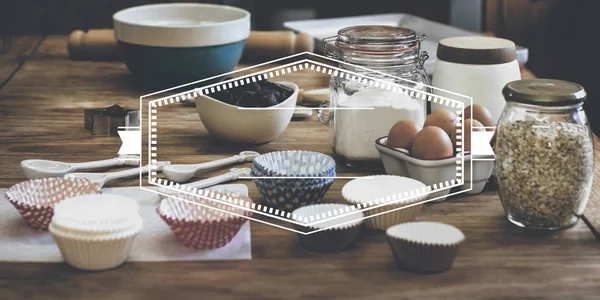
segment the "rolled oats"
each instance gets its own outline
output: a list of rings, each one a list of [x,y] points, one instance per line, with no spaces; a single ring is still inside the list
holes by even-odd
[[[518,121],[500,125],[498,129],[498,142],[496,146],[496,174],[499,185],[499,195],[506,214],[511,220],[522,224],[527,227],[550,228],[559,228],[574,224],[585,208],[590,192],[593,173],[593,144],[587,126],[562,122],[553,122],[537,121]]]

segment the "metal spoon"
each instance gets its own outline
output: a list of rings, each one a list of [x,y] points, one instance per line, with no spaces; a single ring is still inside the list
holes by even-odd
[[[126,165],[129,166],[138,166],[140,157],[137,155],[122,155],[118,157],[110,159],[96,161],[77,163],[71,163],[47,160],[43,160],[35,159],[25,160],[21,162],[21,169],[24,176],[28,179],[38,179],[52,177],[61,177],[76,170],[83,169],[92,169]]]
[[[189,188],[194,188],[199,189],[217,185],[222,183],[239,179],[241,177],[251,177],[251,168],[231,168],[230,172],[213,177],[198,181],[197,181],[179,186],[186,189]],[[178,193],[178,191],[162,187],[158,189],[159,195],[162,199],[168,197],[167,195],[174,195]]]
[[[198,171],[210,169],[243,162],[249,162],[261,154],[253,151],[243,151],[236,155],[228,158],[197,164],[176,164],[163,167],[163,174],[171,181],[179,183],[185,182],[191,179]]]
[[[145,166],[116,172],[102,173],[72,173],[65,175],[65,178],[72,178],[76,177],[85,178],[97,184],[102,188],[106,182],[116,179],[120,178],[124,178],[139,175],[141,171],[143,175],[144,174],[149,172],[149,166],[147,165]],[[157,167],[156,171],[161,171],[163,167],[171,163],[168,161],[160,161],[155,164]]]

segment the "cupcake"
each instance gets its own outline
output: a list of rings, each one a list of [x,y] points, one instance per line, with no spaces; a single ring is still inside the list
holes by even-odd
[[[308,225],[296,225],[296,230],[303,232],[298,234],[300,245],[307,250],[319,252],[338,252],[346,249],[351,246],[359,235],[361,225],[364,214],[351,206],[343,204],[314,204],[295,209],[292,214],[296,216],[297,220]],[[312,216],[313,221],[310,221]]]
[[[387,238],[398,267],[420,273],[436,273],[445,271],[451,268],[459,248],[465,240],[464,234],[458,229],[450,225],[434,222],[411,222],[409,223],[399,224],[389,228],[386,232]]]
[[[53,216],[54,210],[54,206],[65,199],[81,195],[96,194],[101,194],[101,187],[97,184],[83,178],[44,178],[24,181],[13,186],[8,189],[5,194],[5,198],[12,204],[32,228],[42,230],[47,230]]]
[[[236,193],[225,191],[213,191],[206,189],[198,191],[198,196],[185,193],[180,193],[175,196],[163,199],[157,209],[159,215],[169,227],[173,233],[184,246],[199,249],[209,249],[223,247],[231,241],[252,214],[251,210],[253,203],[251,199]],[[224,204],[225,200],[230,204]]]
[[[419,203],[428,198],[429,190],[424,183],[407,177],[388,175],[377,175],[375,176],[368,176],[355,179],[347,183],[342,189],[342,195],[346,202],[364,211],[366,218],[365,222],[368,228],[384,230],[396,224],[406,222],[413,221],[420,212],[423,205]]]
[[[66,262],[76,268],[84,270],[102,270],[114,268],[125,262],[128,256],[135,237],[140,231],[143,225],[142,220],[138,212],[138,205],[136,201],[126,197],[108,194],[100,195],[87,195],[66,199],[55,206],[54,213],[49,229],[61,252]]]

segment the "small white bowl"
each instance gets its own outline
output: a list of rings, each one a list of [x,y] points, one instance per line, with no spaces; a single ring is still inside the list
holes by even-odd
[[[394,148],[387,146],[387,137],[383,137],[376,140],[376,147],[379,151],[382,162],[387,173],[393,175],[406,176],[417,180],[429,185],[437,184],[456,179],[457,170],[456,157],[452,157],[439,160],[423,160],[417,159],[409,155],[407,150],[403,149]],[[486,183],[492,173],[494,162],[493,160],[472,160],[472,155],[464,155],[464,184],[460,186],[460,190],[469,190],[465,193],[472,194],[477,194],[483,191]],[[430,199],[440,198],[433,201],[438,202],[444,201],[450,192],[450,188],[430,194]],[[479,159],[487,159],[492,157],[476,157]]]
[[[294,93],[281,103],[270,107],[262,108],[243,108],[225,103],[206,95],[199,95],[196,99],[196,108],[201,120],[208,131],[220,139],[232,142],[247,144],[260,144],[269,142],[275,139],[286,129],[292,118],[296,104],[299,89],[297,85],[291,82],[276,82],[293,89]]]

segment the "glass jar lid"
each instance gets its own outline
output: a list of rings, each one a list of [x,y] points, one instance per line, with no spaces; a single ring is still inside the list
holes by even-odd
[[[371,68],[386,68],[400,66],[415,66],[419,69],[422,69],[423,64],[428,57],[427,52],[420,49],[420,43],[425,39],[425,35],[417,35],[413,30],[406,28],[392,26],[374,25],[350,26],[339,30],[337,35],[323,39],[323,51],[325,55],[346,62]]]
[[[529,79],[527,80],[519,80],[508,83],[503,89],[502,92],[506,101],[543,106],[566,106],[579,104],[585,101],[587,95],[585,90],[581,85],[567,81],[551,79]]]
[[[412,29],[391,26],[371,25],[346,27],[338,31],[336,42],[336,46],[345,49],[350,49],[356,51],[388,53],[393,52],[404,51],[416,47],[424,37],[418,36]]]

